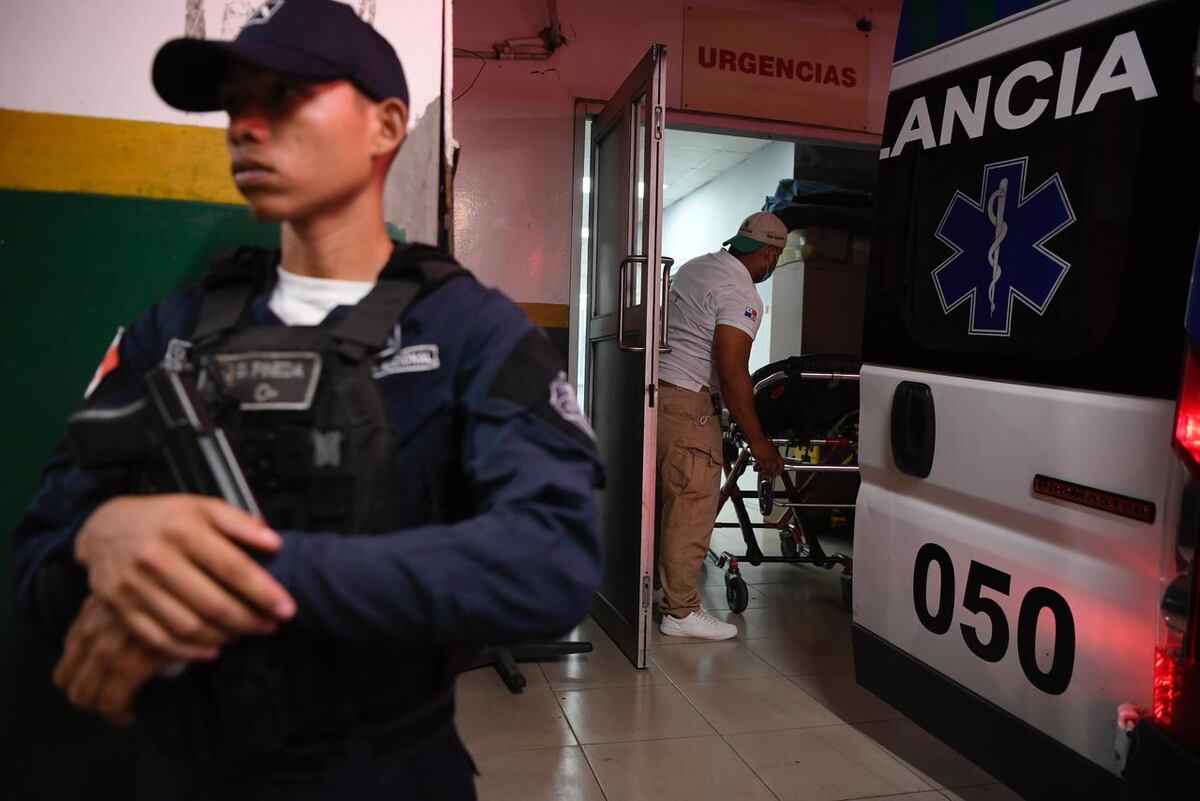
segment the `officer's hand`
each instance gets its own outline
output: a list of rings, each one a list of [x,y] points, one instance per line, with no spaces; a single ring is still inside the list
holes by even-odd
[[[784,468],[784,463],[778,449],[768,437],[750,443],[750,449],[756,463],[756,469],[758,473],[774,476],[780,475]]]
[[[137,497],[118,497],[100,506],[86,521],[76,540],[76,558],[87,567],[92,592],[109,605],[126,628],[150,647],[178,660],[211,659],[217,648],[235,636],[272,634],[278,622],[295,615],[295,602],[283,587],[238,546],[242,545],[273,553],[283,545],[279,536],[254,517],[219,500],[193,495],[161,495]]]
[[[171,663],[171,659],[145,646],[127,631],[109,607],[94,596],[89,596],[67,635],[63,656],[56,667],[53,676],[55,684],[66,693],[71,703],[78,707],[99,713],[116,726],[126,726],[133,723],[132,704],[137,691],[148,681],[163,671]]]

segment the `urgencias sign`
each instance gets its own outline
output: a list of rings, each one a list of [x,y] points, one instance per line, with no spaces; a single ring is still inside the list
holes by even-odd
[[[867,36],[856,31],[824,28],[770,17],[725,10],[690,7],[686,9],[682,103],[684,109],[858,130],[866,129],[868,105],[867,80],[869,53]]]

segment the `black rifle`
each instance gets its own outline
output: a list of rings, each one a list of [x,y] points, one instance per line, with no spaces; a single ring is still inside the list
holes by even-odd
[[[147,397],[122,407],[86,409],[71,416],[67,424],[67,443],[76,460],[82,467],[99,468],[135,463],[154,453],[162,454],[179,491],[219,498],[257,517],[262,517],[258,505],[223,431],[214,425],[192,375],[160,364],[143,377]]]
[[[77,462],[83,467],[98,468],[138,462],[151,453],[162,452],[179,490],[222,498],[230,504],[261,518],[261,513],[222,429],[213,425],[206,406],[191,375],[160,365],[145,376],[146,398],[123,407],[90,409],[76,413],[67,422],[67,442]],[[520,694],[527,683],[516,662],[531,661],[593,651],[591,642],[528,643],[527,645],[487,648],[472,667],[493,666],[511,692]]]

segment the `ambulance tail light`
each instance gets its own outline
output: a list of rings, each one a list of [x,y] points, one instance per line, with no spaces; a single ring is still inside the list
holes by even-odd
[[[1180,392],[1177,405],[1175,432],[1175,444],[1180,456],[1194,477],[1200,477],[1200,357],[1194,344],[1189,344],[1184,366]]]
[[[1200,568],[1196,546],[1200,522],[1196,501],[1197,485],[1200,481],[1200,350],[1194,341],[1188,341],[1177,407],[1175,433],[1175,448],[1193,478],[1185,490],[1184,509],[1179,536],[1179,573],[1168,586],[1163,598],[1155,654],[1152,717],[1181,744],[1200,755]],[[1192,554],[1190,559],[1183,559],[1188,550]]]
[[[1171,733],[1178,742],[1200,755],[1200,671],[1195,663],[1167,652],[1163,649],[1156,650],[1152,717],[1162,728]]]
[[[1176,705],[1181,684],[1180,665],[1176,650],[1168,647],[1157,647],[1155,653],[1152,716],[1160,725],[1170,729],[1175,721]]]
[[[1195,610],[1199,588],[1193,581],[1193,573],[1189,571],[1178,576],[1168,586],[1163,600],[1154,658],[1153,692],[1150,713],[1154,721],[1182,744],[1200,755],[1200,661],[1198,651],[1198,621]]]
[[[1194,551],[1195,535],[1200,526],[1200,482],[1193,480],[1185,485],[1180,523],[1180,539],[1174,562],[1174,578],[1166,584],[1161,604],[1154,654],[1152,703],[1149,712],[1154,722],[1176,742],[1200,755],[1200,582],[1196,582],[1196,558],[1187,559],[1186,554]]]

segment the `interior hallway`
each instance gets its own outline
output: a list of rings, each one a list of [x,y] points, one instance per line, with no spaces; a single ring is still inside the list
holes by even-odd
[[[638,672],[590,618],[571,636],[592,641],[596,651],[559,662],[522,665],[529,684],[523,695],[510,695],[491,668],[467,673],[459,680],[458,725],[482,775],[478,781],[480,801],[837,801],[864,798],[913,801],[1021,801],[1018,796],[854,682],[848,614],[841,605],[839,571],[781,564],[742,568],[751,589],[750,608],[740,616],[728,612],[722,573],[706,565],[703,581],[704,608],[739,627],[738,639],[719,643],[667,640],[655,628],[650,669]],[[717,532],[713,543],[743,552],[739,531]],[[759,535],[764,552],[779,552],[774,532]],[[832,548],[847,551],[850,543],[825,540]]]

